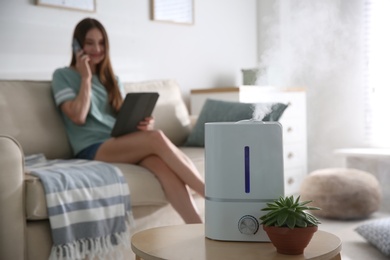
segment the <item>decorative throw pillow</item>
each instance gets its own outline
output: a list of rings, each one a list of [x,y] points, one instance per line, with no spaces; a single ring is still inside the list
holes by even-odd
[[[356,228],[355,231],[360,235],[366,240],[382,252],[385,256],[390,256],[390,218],[383,218],[381,219],[371,220],[364,223]]]
[[[195,125],[186,141],[185,146],[189,146],[204,147],[205,123],[210,122],[235,122],[254,118],[257,119],[262,119],[262,121],[278,121],[287,107],[287,104],[277,103],[245,103],[235,102],[207,99],[203,106]]]

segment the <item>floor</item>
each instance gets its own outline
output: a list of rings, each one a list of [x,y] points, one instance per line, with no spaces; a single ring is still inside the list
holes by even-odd
[[[322,223],[319,225],[319,229],[335,234],[341,238],[342,242],[342,249],[341,254],[342,260],[388,260],[389,258],[384,255],[374,247],[370,244],[356,232],[353,230],[358,226],[365,221],[372,219],[387,217],[390,217],[390,212],[386,210],[387,211],[377,212],[371,215],[370,218],[363,220],[345,221],[324,219],[320,219]]]

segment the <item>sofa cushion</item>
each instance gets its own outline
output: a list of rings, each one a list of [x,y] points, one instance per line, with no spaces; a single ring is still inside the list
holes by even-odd
[[[390,257],[390,218],[389,217],[385,218],[377,219],[367,221],[357,227],[355,231],[386,256]]]
[[[184,102],[180,88],[176,80],[154,80],[153,81],[149,81],[130,83],[124,83],[124,88],[126,93],[133,92],[158,92],[160,95],[153,113],[153,117],[155,118],[155,129],[161,129],[170,140],[175,144],[179,146],[183,144],[189,134],[191,128],[191,124],[188,110]]]
[[[57,158],[70,158],[72,154],[71,148],[68,142],[67,136],[62,119],[55,105],[53,100],[49,81],[12,81],[0,80],[0,133],[12,136],[20,143],[25,155],[40,153],[44,153],[46,157],[50,159]]]
[[[136,165],[115,163],[115,165],[121,170],[129,185],[131,196],[131,203],[132,207],[143,206],[162,206],[168,203],[160,184],[155,176],[146,169]],[[43,187],[39,179],[33,176],[27,174],[25,179],[26,189],[26,212],[28,220],[37,220],[48,219],[47,215],[46,200],[45,200]],[[201,148],[190,148],[186,147],[181,149],[192,161],[203,176],[204,162],[204,150]]]
[[[128,164],[115,164],[122,172],[130,187],[131,199],[131,203],[133,207],[138,206],[159,205],[163,205],[167,204],[163,191],[157,179],[148,171],[140,166]],[[46,202],[43,187],[41,181],[37,178],[30,175],[26,175],[26,207],[27,219],[34,220],[47,219],[47,213]]]

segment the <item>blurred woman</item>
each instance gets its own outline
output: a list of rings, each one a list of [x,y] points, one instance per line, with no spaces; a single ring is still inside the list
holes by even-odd
[[[194,204],[188,187],[204,197],[204,183],[195,167],[189,158],[183,153],[166,137],[162,131],[153,129],[153,117],[146,118],[138,124],[138,131],[114,138],[110,134],[116,119],[116,115],[122,105],[124,92],[123,87],[118,77],[114,73],[110,61],[108,36],[102,24],[94,18],[85,18],[76,25],[73,36],[74,50],[70,66],[57,69],[53,74],[52,87],[55,101],[62,114],[73,151],[76,158],[116,163],[122,163],[137,164],[150,170],[159,180],[165,192],[167,198],[186,223],[200,223],[201,219]]]

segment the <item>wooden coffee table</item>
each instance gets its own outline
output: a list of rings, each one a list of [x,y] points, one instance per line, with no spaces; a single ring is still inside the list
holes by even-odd
[[[341,241],[336,235],[320,230],[315,233],[310,243],[305,250],[304,254],[295,256],[279,254],[271,243],[263,242],[227,242],[211,240],[205,237],[204,228],[204,224],[192,224],[188,225],[182,225],[159,227],[146,230],[134,234],[131,239],[131,246],[133,251],[136,255],[136,260],[162,260],[160,259],[179,260],[193,259],[200,260],[230,260],[244,259],[249,260],[253,259],[260,260],[281,260],[286,259],[290,260],[307,259],[313,259],[320,260],[324,259],[341,260],[340,252],[341,250]]]

